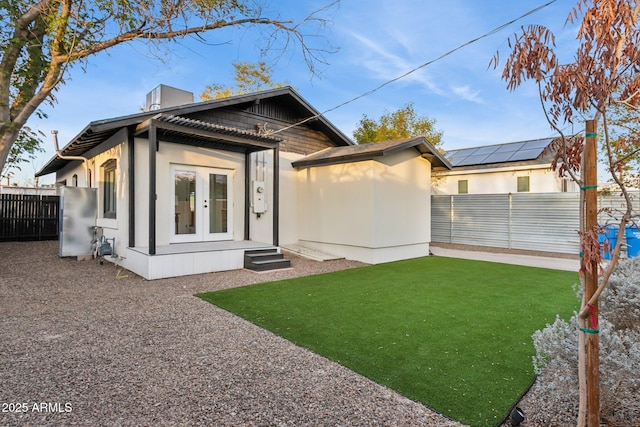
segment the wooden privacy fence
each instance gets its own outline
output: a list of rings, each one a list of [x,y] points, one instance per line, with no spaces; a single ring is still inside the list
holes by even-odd
[[[481,246],[574,254],[578,254],[580,250],[578,233],[579,225],[579,193],[518,193],[516,194],[489,194],[435,195],[431,197],[431,215],[432,242]],[[607,207],[613,210],[612,218],[607,213],[601,212],[599,220],[603,224],[609,222],[616,218],[615,211],[623,208],[623,201],[620,196],[599,196],[599,208]],[[635,213],[640,212],[640,196],[637,191],[632,193]]]
[[[26,195],[0,194],[0,241],[58,240],[59,196]]]

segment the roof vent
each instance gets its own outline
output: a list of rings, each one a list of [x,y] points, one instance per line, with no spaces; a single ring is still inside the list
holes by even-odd
[[[174,107],[194,103],[194,97],[193,93],[161,84],[146,95],[145,111],[150,111],[170,107]]]

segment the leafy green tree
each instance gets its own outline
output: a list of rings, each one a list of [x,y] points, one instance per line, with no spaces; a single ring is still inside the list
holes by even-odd
[[[55,103],[54,93],[69,75],[69,70],[76,64],[84,68],[91,56],[121,44],[138,40],[156,49],[161,47],[163,42],[191,36],[202,39],[202,34],[217,30],[253,27],[264,31],[257,46],[263,54],[272,53],[281,55],[298,47],[310,71],[315,74],[317,65],[326,63],[326,56],[336,51],[322,34],[329,20],[322,15],[327,9],[337,4],[339,0],[315,11],[299,22],[281,18],[272,8],[266,9],[253,0],[161,0],[89,0],[81,2],[72,0],[0,0],[0,127],[0,171],[4,167],[23,127],[43,103]]]
[[[1,178],[11,175],[13,170],[22,170],[21,164],[34,160],[37,154],[44,151],[41,146],[41,139],[39,139],[45,135],[40,131],[37,132],[25,125],[21,130],[16,141],[11,148],[8,158],[2,170]]]
[[[378,120],[371,119],[365,113],[353,134],[355,140],[359,144],[424,136],[432,145],[436,146],[441,144],[442,132],[435,129],[435,125],[436,121],[426,116],[418,116],[414,109],[414,105],[412,102],[407,104],[403,107],[393,112],[386,111]]]
[[[235,70],[235,74],[234,81],[236,82],[235,86],[225,86],[217,84],[207,85],[204,90],[199,96],[204,101],[229,97],[231,96],[257,92],[262,90],[278,88],[285,86],[285,84],[275,83],[272,78],[273,73],[273,69],[267,65],[263,60],[255,64],[245,62],[232,64]]]

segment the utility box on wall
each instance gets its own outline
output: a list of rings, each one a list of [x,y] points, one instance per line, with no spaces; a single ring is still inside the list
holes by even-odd
[[[61,257],[86,255],[91,253],[93,233],[93,228],[96,224],[97,212],[97,190],[93,188],[69,187],[61,187],[59,223],[59,251],[58,255]]]
[[[252,181],[252,200],[253,212],[257,214],[265,213],[267,209],[266,196],[265,181]]]

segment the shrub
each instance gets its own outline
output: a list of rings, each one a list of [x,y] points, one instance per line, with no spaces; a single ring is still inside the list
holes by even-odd
[[[640,384],[640,257],[628,260],[622,260],[614,272],[599,301],[600,372],[601,416],[602,422],[612,426],[630,425],[640,421]],[[544,329],[534,333],[533,338],[536,351],[533,361],[538,380],[532,392],[536,397],[527,411],[528,422],[543,425],[573,425],[577,418],[579,393],[578,376],[578,326],[577,313],[567,322],[558,318]]]

